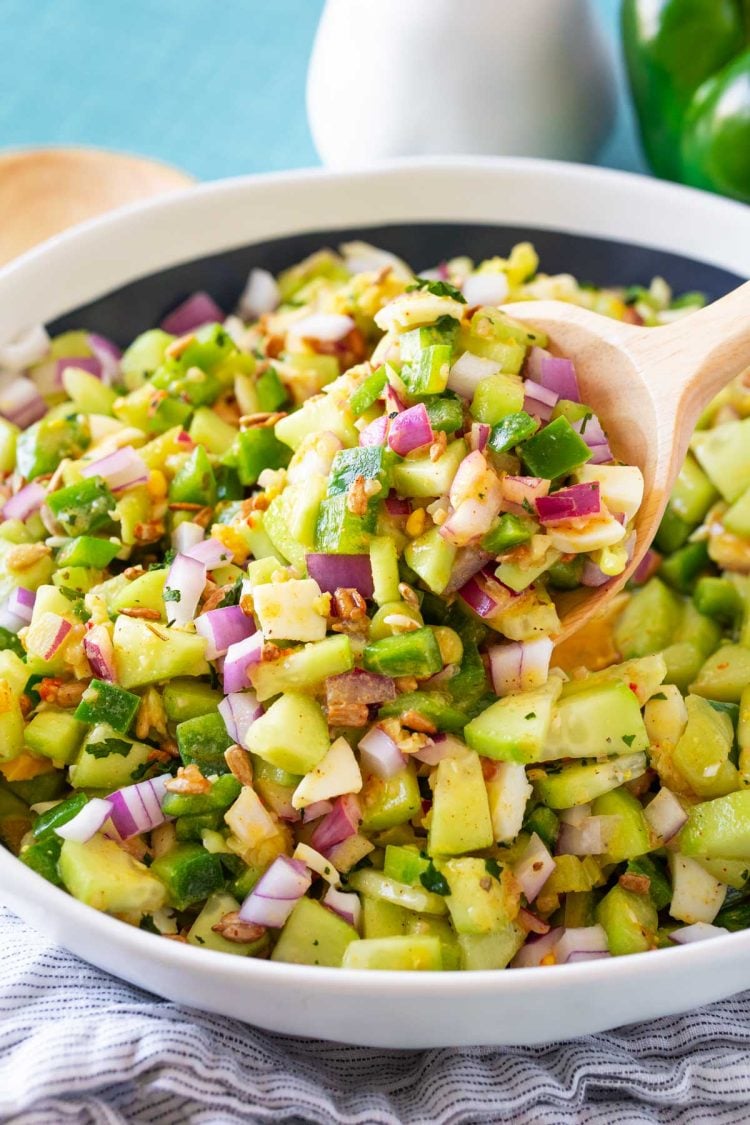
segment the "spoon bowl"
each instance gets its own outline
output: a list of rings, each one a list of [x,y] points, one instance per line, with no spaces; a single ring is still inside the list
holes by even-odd
[[[602,422],[616,459],[641,469],[644,479],[644,500],[634,520],[636,542],[631,559],[623,573],[599,587],[562,594],[556,599],[562,627],[555,640],[559,642],[573,634],[594,615],[604,611],[607,603],[627,582],[653,541],[701,411],[725,385],[750,365],[750,281],[721,299],[686,318],[658,328],[647,328],[618,321],[561,301],[540,301],[506,306],[504,310],[513,318],[531,323],[548,335],[552,350],[574,359],[582,400],[592,407]]]

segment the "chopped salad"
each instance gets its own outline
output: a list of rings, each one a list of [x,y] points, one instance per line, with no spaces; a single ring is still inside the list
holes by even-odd
[[[695,293],[674,300],[665,281],[625,291],[584,286],[569,275],[545,276],[529,243],[479,265],[461,257],[418,275],[393,255],[360,242],[316,254],[278,276],[253,268],[234,314],[197,292],[124,349],[85,328],[52,337],[40,326],[0,350],[0,495],[0,839],[30,868],[84,903],[170,939],[236,955],[315,965],[378,969],[500,969],[617,956],[710,936],[750,924],[750,725],[750,464],[746,455],[750,399],[739,379],[702,419],[652,550],[606,619],[554,650],[559,592],[600,585],[625,570],[644,486],[639,469],[616,461],[605,425],[581,398],[573,358],[551,354],[545,337],[499,306],[543,296],[573,301],[614,317],[657,326],[688,314],[704,300]]]

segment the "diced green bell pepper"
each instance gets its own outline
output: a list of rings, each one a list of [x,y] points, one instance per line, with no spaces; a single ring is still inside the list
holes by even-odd
[[[592,454],[585,442],[564,417],[560,417],[544,427],[524,443],[522,449],[522,458],[528,470],[535,476],[551,480],[568,474],[581,465],[590,460]]]

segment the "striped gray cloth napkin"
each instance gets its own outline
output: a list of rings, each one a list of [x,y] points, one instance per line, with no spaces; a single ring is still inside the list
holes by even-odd
[[[521,1125],[632,1125],[643,1122],[730,1123],[750,1121],[750,993],[685,1016],[569,1042],[529,1048],[392,1051],[350,1047],[271,1034],[155,998],[89,966],[56,947],[7,912],[0,912],[0,1121],[21,1125],[171,1125],[293,1121],[326,1125],[446,1125],[501,1121]]]

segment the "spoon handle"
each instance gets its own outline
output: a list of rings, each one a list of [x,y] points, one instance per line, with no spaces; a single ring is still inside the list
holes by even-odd
[[[687,318],[661,328],[641,330],[637,341],[632,341],[629,350],[643,372],[661,415],[675,418],[684,425],[692,427],[702,411],[726,384],[750,365],[750,282],[746,282],[727,295]]]

